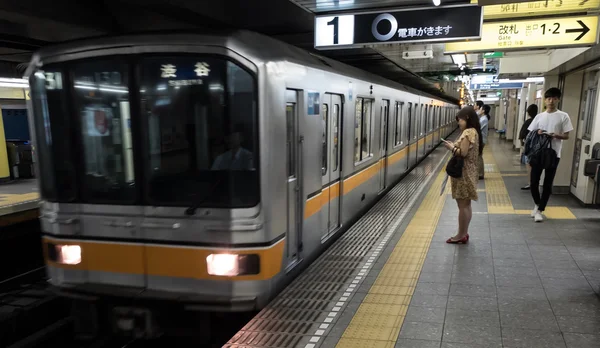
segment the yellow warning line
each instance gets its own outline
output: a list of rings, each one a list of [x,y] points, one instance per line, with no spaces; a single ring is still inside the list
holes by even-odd
[[[446,172],[442,169],[406,229],[377,278],[346,329],[336,347],[343,348],[392,348],[395,344],[402,325],[434,233],[446,199],[440,199],[441,185]]]
[[[483,160],[484,158],[486,176],[485,179],[485,185],[487,205],[489,214],[516,214],[501,174],[498,168],[497,163],[491,151],[486,147],[483,152]]]

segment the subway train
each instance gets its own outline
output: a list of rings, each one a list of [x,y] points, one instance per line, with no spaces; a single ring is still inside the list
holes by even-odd
[[[34,55],[26,73],[30,83],[29,115],[35,140],[41,197],[40,212],[45,260],[52,290],[73,300],[79,324],[88,323],[91,331],[107,325],[116,330],[150,338],[168,327],[182,313],[251,311],[261,309],[338,235],[440,143],[440,139],[455,131],[458,105],[248,30],[209,34],[143,34],[69,42],[42,49]]]

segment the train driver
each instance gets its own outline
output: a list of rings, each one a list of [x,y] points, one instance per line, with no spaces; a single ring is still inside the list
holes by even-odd
[[[230,134],[226,135],[225,140],[229,148],[230,149],[217,156],[213,164],[211,170],[254,170],[253,156],[252,152],[246,149],[241,146],[243,139],[242,132],[238,129],[234,129]]]

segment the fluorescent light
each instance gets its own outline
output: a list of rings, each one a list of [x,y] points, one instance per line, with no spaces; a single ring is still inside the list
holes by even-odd
[[[546,80],[545,79],[544,77],[529,77],[525,79],[499,79],[498,82],[501,83],[542,83]]]
[[[75,88],[80,89],[93,90],[97,90],[97,87],[92,86],[80,85],[75,85]]]
[[[484,102],[488,102],[499,101],[499,97],[484,97],[482,98],[478,98],[478,100],[480,100]]]
[[[29,84],[14,83],[0,82],[0,87],[13,88],[29,89]]]
[[[107,92],[120,93],[128,93],[128,90],[117,89],[111,88],[104,88],[102,87],[98,89],[101,91]]]
[[[460,67],[461,66],[466,64],[467,62],[466,55],[464,54],[453,54],[451,56],[453,63]]]
[[[10,78],[4,78],[0,77],[0,82],[11,83],[17,83],[24,84],[28,84],[28,80],[24,79]]]

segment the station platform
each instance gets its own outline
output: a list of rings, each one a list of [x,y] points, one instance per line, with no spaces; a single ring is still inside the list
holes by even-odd
[[[458,210],[450,194],[449,183],[443,193],[444,166],[450,155],[445,148],[438,148],[384,197],[263,310],[227,343],[224,347],[292,347],[309,348],[328,347],[482,348],[502,347],[511,348],[560,347],[577,348],[600,347],[600,211],[582,207],[570,196],[552,195],[544,223],[535,223],[529,214],[533,204],[530,192],[519,189],[527,182],[526,169],[508,143],[491,135],[484,153],[487,177],[479,183],[479,201],[473,203],[473,216],[468,245],[449,245],[444,241],[456,233]]]
[[[22,180],[0,185],[0,227],[31,219],[36,219],[38,215],[37,211],[39,203],[39,193],[36,179]]]

